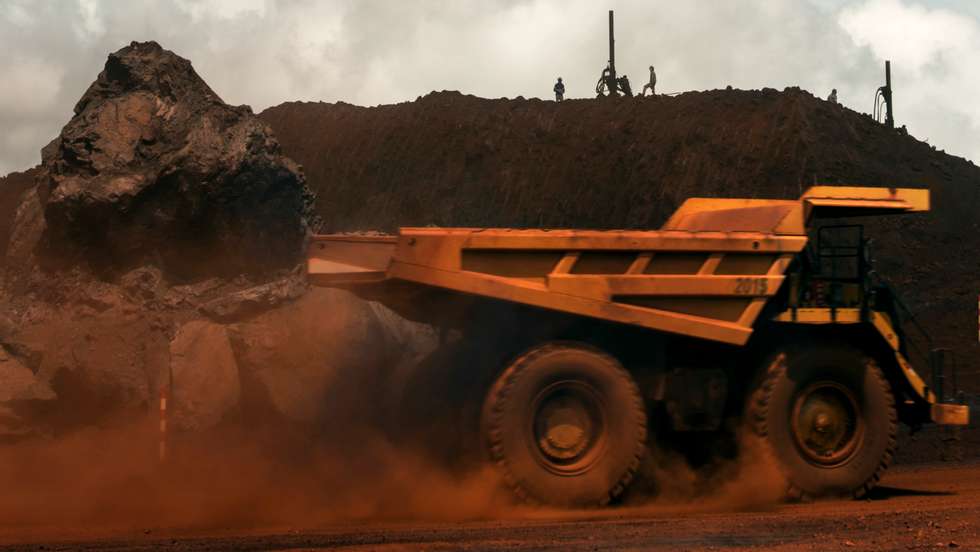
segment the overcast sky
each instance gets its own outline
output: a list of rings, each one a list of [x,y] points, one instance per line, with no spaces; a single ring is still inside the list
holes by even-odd
[[[190,0],[0,0],[0,174],[28,168],[40,161],[39,149],[56,136],[72,114],[72,107],[103,66],[107,55],[134,40],[153,40],[191,60],[199,73],[229,104],[249,104],[257,111],[287,100],[340,101],[363,105],[409,101],[432,90],[456,90],[484,97],[550,97],[554,78],[564,76],[569,97],[589,97],[606,59],[606,9],[616,9],[617,66],[639,89],[651,63],[657,67],[659,90],[668,92],[726,87],[749,88],[799,86],[824,98],[835,87],[843,104],[865,113],[872,110],[875,90],[884,82],[883,61],[892,59],[896,119],[914,135],[952,153],[980,161],[980,1],[963,0],[607,0],[218,0],[210,2]]]

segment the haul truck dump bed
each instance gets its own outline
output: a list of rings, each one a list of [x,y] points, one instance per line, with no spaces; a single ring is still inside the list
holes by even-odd
[[[402,228],[396,236],[315,236],[309,255],[308,274],[313,285],[352,287],[401,282],[604,321],[653,330],[656,335],[674,336],[737,347],[745,346],[761,324],[772,335],[774,359],[799,346],[806,332],[848,350],[861,348],[880,365],[892,406],[906,422],[967,423],[966,407],[942,404],[942,396],[912,369],[895,297],[873,282],[862,229],[848,224],[814,228],[817,221],[851,216],[924,212],[929,209],[929,190],[817,186],[806,191],[799,200],[721,199],[688,199],[659,231],[530,230],[457,228]],[[854,391],[821,391],[813,403],[787,405],[793,416],[810,416],[799,430],[817,440],[811,464],[828,469],[821,456],[841,451],[824,451],[820,439],[845,439],[849,447],[875,440],[858,427],[865,410],[877,408],[861,403],[866,382],[854,382]],[[531,475],[506,473],[520,494],[546,501],[577,503],[603,502],[620,491],[595,483],[602,493],[566,493],[559,483]],[[609,416],[588,413],[609,398],[587,394],[561,400],[547,412],[569,410],[561,405],[571,400],[574,423],[555,423],[577,435]],[[565,456],[592,443],[553,441],[551,437],[533,434],[529,440],[542,443],[533,455],[551,472],[570,476],[560,469]],[[789,467],[803,474],[793,484],[808,493],[866,490],[879,469],[842,484],[822,485],[806,469]],[[703,366],[684,370],[705,375],[705,385],[716,385],[719,379],[753,379],[753,369]],[[689,366],[699,362],[667,360],[654,367],[662,401],[675,364]],[[488,438],[492,456],[505,465],[521,464],[508,456],[507,448],[521,447]],[[489,390],[482,426],[492,425],[493,406],[503,401],[500,388]],[[600,358],[575,348],[565,352],[568,362],[602,365]],[[691,412],[672,412],[675,428],[697,427],[683,421]],[[516,359],[508,371],[527,368],[523,362],[542,348],[537,348]],[[797,448],[807,449],[807,436],[796,435]],[[615,481],[629,480],[614,469]],[[556,346],[544,344],[544,357]],[[828,327],[842,330],[830,336]],[[731,392],[719,400],[732,401]],[[835,416],[843,425],[835,430]]]
[[[318,237],[309,266],[312,283],[328,285],[370,279],[396,279],[586,316],[740,345],[746,342],[763,304],[783,285],[785,269],[806,242],[806,237],[769,235],[756,232],[618,231],[456,229],[404,228],[396,239],[366,238]],[[341,242],[347,254],[349,245],[362,252],[377,248],[379,264],[369,264],[335,254]]]

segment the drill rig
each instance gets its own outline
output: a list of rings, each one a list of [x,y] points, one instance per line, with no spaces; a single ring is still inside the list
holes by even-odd
[[[885,124],[890,128],[894,128],[894,122],[892,98],[892,89],[891,80],[890,61],[885,61],[885,69],[886,83],[876,91],[874,113],[874,117],[876,121],[881,121],[881,112],[884,108]]]
[[[609,58],[607,66],[602,72],[596,84],[596,91],[597,97],[617,97],[621,94],[628,97],[632,97],[632,91],[628,79],[625,75],[621,77],[617,77],[615,62],[614,14],[614,10],[609,10],[608,15],[608,22]]]

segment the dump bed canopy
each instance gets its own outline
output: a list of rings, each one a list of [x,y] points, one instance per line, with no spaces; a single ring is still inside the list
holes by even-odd
[[[686,200],[664,226],[664,230],[711,231],[745,231],[791,235],[806,235],[806,221],[814,217],[832,217],[861,216],[929,211],[929,191],[925,189],[815,186],[806,191],[799,200],[732,199],[726,198],[693,198]]]
[[[861,216],[884,214],[900,214],[916,212],[927,212],[930,208],[930,195],[928,189],[856,187],[822,186],[814,186],[806,191],[800,199],[820,217]]]

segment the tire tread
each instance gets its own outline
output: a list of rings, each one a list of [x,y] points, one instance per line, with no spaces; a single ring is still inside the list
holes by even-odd
[[[875,382],[885,393],[887,398],[888,432],[888,440],[886,448],[876,469],[871,476],[851,493],[853,498],[863,498],[874,488],[890,465],[896,451],[898,417],[891,388],[878,365],[872,358],[862,354],[863,360]],[[784,376],[787,366],[785,359],[786,352],[782,352],[783,360],[778,362],[778,355],[769,364],[763,376],[748,400],[747,418],[752,431],[766,445],[768,454],[773,454],[768,439],[767,417],[771,394],[777,380]],[[797,500],[806,500],[814,498],[809,496],[790,481],[786,497]]]
[[[537,504],[543,501],[539,498],[534,496],[520,483],[511,470],[503,453],[503,430],[501,426],[504,406],[513,387],[537,359],[559,351],[576,349],[600,356],[611,366],[615,368],[614,374],[630,391],[631,399],[628,407],[641,422],[636,438],[637,442],[628,469],[606,494],[593,506],[605,506],[623,493],[638,471],[645,447],[647,425],[645,407],[638,388],[631,375],[610,355],[599,349],[583,343],[555,341],[533,348],[520,356],[508,366],[492,387],[486,399],[489,408],[486,432],[491,460],[498,468],[503,475],[505,481],[518,497],[528,503]]]

